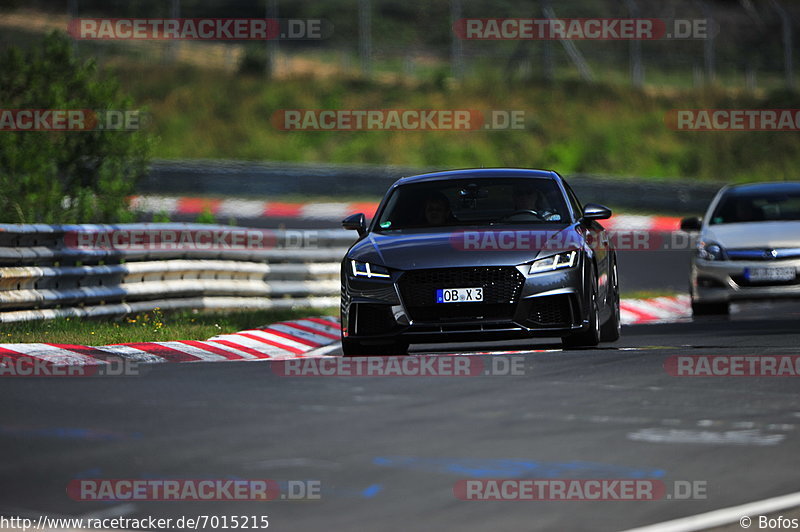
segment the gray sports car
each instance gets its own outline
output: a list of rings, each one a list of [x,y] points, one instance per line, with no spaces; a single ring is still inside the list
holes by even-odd
[[[618,339],[620,332],[618,282],[616,254],[610,247],[607,234],[597,220],[609,218],[612,211],[600,205],[582,205],[564,179],[555,172],[523,169],[479,169],[442,172],[402,178],[390,187],[368,227],[362,213],[344,219],[343,227],[358,231],[359,238],[348,251],[341,266],[341,314],[343,351],[346,356],[405,354],[410,343],[536,337],[560,337],[566,346],[591,346]]]

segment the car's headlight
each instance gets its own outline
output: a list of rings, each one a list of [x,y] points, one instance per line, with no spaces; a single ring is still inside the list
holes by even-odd
[[[530,265],[529,274],[531,274],[574,267],[577,263],[578,251],[571,251],[569,252],[561,253],[537,260]]]
[[[715,242],[704,242],[702,241],[698,243],[697,250],[697,256],[701,259],[711,261],[716,261],[725,260],[727,256],[723,247],[719,244]]]
[[[352,275],[356,277],[379,278],[391,278],[388,269],[384,267],[366,262],[351,260],[351,267]]]

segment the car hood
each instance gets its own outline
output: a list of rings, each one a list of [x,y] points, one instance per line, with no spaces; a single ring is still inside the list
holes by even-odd
[[[742,248],[800,248],[800,221],[785,221],[783,222],[757,222],[710,225],[703,234],[703,240],[716,242],[724,247],[733,249]]]
[[[382,234],[371,233],[352,247],[347,258],[373,263],[400,270],[453,267],[484,266],[509,266],[530,262],[541,256],[548,256],[565,249],[562,243],[583,241],[574,226],[557,226],[537,227],[534,231],[529,227],[522,229],[518,228],[462,230],[450,232],[433,232]]]

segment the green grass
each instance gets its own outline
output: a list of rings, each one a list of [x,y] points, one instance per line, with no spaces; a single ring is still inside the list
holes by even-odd
[[[622,299],[650,299],[660,297],[674,297],[680,295],[679,293],[673,291],[663,290],[641,290],[639,291],[630,291],[628,292],[622,291],[620,295]]]
[[[240,311],[227,313],[219,312],[199,312],[183,311],[174,313],[150,312],[111,321],[103,321],[71,318],[43,321],[36,321],[5,324],[1,328],[2,343],[26,343],[30,342],[87,345],[103,345],[123,343],[186,340],[205,340],[215,335],[230,333],[262,326],[285,320],[324,315],[336,315],[338,309],[297,309],[289,310]]]
[[[729,182],[775,179],[795,179],[800,162],[800,136],[789,132],[689,132],[672,130],[665,124],[665,113],[674,108],[800,108],[800,96],[784,92],[757,94],[720,89],[675,91],[667,94],[608,84],[517,82],[512,84],[490,77],[468,80],[460,87],[448,81],[416,84],[369,81],[357,78],[317,80],[303,79],[271,81],[258,77],[204,71],[186,66],[130,66],[117,72],[127,93],[153,114],[152,130],[160,139],[153,154],[157,158],[207,158],[373,164],[450,168],[490,166],[511,166],[551,168],[566,174],[585,173],[663,179],[680,177]],[[378,108],[433,109],[522,110],[526,113],[526,129],[513,131],[441,131],[435,132],[383,131],[379,132],[279,131],[269,120],[274,112],[283,109],[374,109]],[[325,191],[308,191],[323,196]]]

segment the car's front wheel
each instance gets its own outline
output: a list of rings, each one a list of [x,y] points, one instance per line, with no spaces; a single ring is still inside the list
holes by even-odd
[[[606,342],[612,342],[617,341],[620,337],[621,331],[620,304],[618,274],[616,262],[615,261],[611,270],[612,277],[610,285],[612,292],[609,303],[611,314],[610,318],[605,322],[601,328],[601,341]]]
[[[599,321],[599,304],[597,296],[596,280],[592,285],[592,291],[590,300],[589,319],[590,326],[588,330],[574,335],[562,338],[562,344],[564,348],[583,347],[592,347],[597,346],[600,342],[601,327]]]

